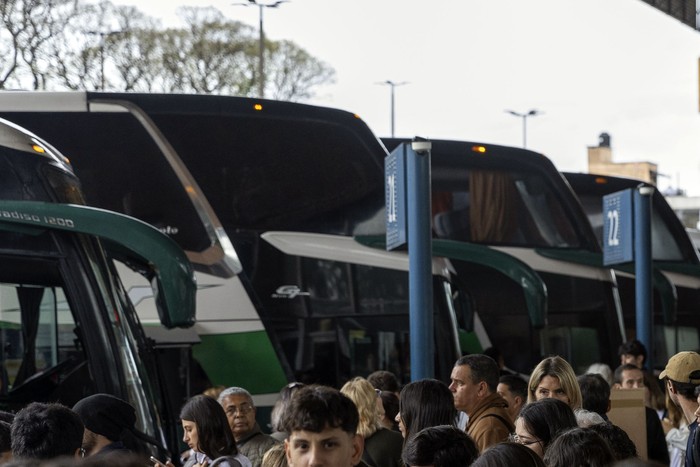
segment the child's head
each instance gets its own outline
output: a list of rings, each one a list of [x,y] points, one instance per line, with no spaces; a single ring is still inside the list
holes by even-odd
[[[289,436],[285,443],[287,461],[290,467],[305,465],[313,458],[315,463],[344,467],[354,466],[359,463],[363,449],[363,438],[356,434],[359,418],[357,408],[349,398],[333,388],[317,385],[311,385],[299,389],[293,396],[282,421],[283,427]]]

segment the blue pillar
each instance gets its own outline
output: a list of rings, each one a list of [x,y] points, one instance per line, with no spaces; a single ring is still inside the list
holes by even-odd
[[[634,193],[634,238],[635,276],[636,332],[637,338],[645,345],[648,355],[646,363],[648,369],[653,369],[653,328],[652,305],[652,265],[651,242],[651,198],[654,188],[647,186],[640,186]]]
[[[413,381],[425,378],[434,378],[434,340],[432,270],[431,207],[430,158],[431,143],[426,141],[413,141],[411,150],[407,150],[407,213],[409,260],[409,313],[411,342],[410,347],[411,377]]]

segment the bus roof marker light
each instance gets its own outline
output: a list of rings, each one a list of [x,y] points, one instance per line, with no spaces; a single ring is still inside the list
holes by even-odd
[[[37,144],[32,144],[32,149],[36,152],[40,154],[42,154],[46,153],[46,150],[41,146]]]
[[[263,108],[262,104],[257,103],[252,107],[257,111],[262,111],[263,109]]]
[[[604,177],[596,177],[595,179],[595,183],[598,184],[606,184],[608,183],[608,179]]]
[[[482,153],[486,153],[486,149],[485,146],[480,145],[476,145],[471,148],[473,152]]]

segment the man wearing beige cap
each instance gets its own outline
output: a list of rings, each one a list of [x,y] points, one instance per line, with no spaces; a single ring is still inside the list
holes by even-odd
[[[670,399],[681,409],[689,426],[689,435],[685,455],[685,467],[700,467],[694,458],[692,448],[698,423],[694,413],[698,408],[698,403],[695,394],[696,387],[700,385],[700,354],[690,351],[683,351],[670,358],[664,370],[658,377],[664,379]]]

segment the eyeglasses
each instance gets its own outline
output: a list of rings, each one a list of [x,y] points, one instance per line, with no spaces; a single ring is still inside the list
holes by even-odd
[[[247,405],[242,405],[239,407],[234,406],[230,406],[225,410],[229,414],[236,415],[238,414],[245,415],[249,413],[254,410],[254,407],[246,404]]]
[[[509,441],[520,444],[525,446],[529,446],[534,444],[537,443],[541,443],[541,440],[537,439],[531,440],[526,440],[522,438],[517,434],[516,433],[512,433],[509,437]]]
[[[376,389],[375,387],[375,391],[377,395],[377,397],[381,397],[382,391],[380,389]]]

